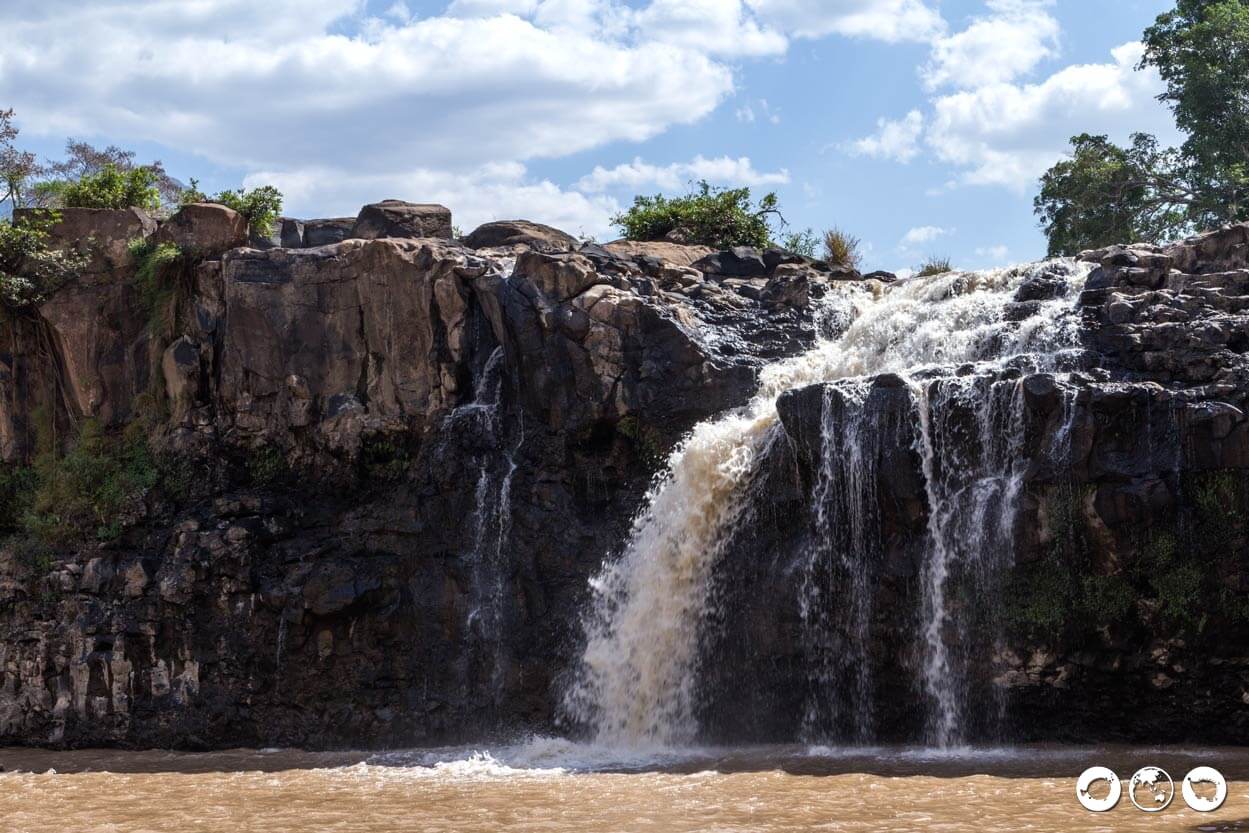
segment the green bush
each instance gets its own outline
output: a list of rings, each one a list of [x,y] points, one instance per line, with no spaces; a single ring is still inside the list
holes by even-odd
[[[703,180],[690,195],[672,198],[661,195],[635,197],[633,206],[623,213],[612,218],[612,223],[620,228],[626,239],[641,241],[671,240],[687,244],[699,244],[722,249],[736,246],[767,247],[772,237],[771,219],[779,216],[776,194],[769,193],[753,205],[749,188],[730,189],[715,188]]]
[[[70,208],[92,208],[111,209],[138,208],[154,212],[160,209],[161,203],[157,173],[145,166],[123,169],[109,162],[98,172],[86,175],[63,186],[60,195],[63,206]]]
[[[782,237],[778,243],[778,247],[789,252],[813,259],[817,256],[817,251],[820,241],[812,229],[808,228],[803,230],[789,233]]]
[[[950,259],[945,257],[929,257],[917,270],[916,275],[920,277],[945,274],[954,270]]]
[[[858,269],[861,261],[860,246],[861,240],[835,227],[826,231],[823,238],[825,259],[832,265],[853,269]]]
[[[138,294],[140,303],[146,311],[149,323],[154,327],[176,289],[175,281],[169,279],[168,267],[183,258],[183,253],[177,245],[170,243],[154,244],[150,241],[139,239],[130,242],[130,250],[136,261],[137,266],[133,282]]]
[[[249,478],[254,485],[263,486],[273,486],[289,472],[284,452],[273,446],[264,446],[253,451],[246,461],[246,466]]]
[[[129,501],[157,484],[158,470],[147,443],[147,426],[140,422],[132,423],[122,437],[105,434],[96,421],[87,419],[80,427],[76,441],[68,452],[60,454],[54,449],[46,449],[37,456],[34,466],[36,484],[22,525],[31,537],[48,544],[63,544],[73,541],[84,532],[93,530],[96,537],[106,541],[115,538],[121,533],[121,513]]]
[[[283,195],[274,186],[262,186],[251,190],[223,191],[209,201],[224,205],[238,212],[247,219],[251,233],[264,237],[273,234],[282,208]],[[193,182],[193,188],[198,192],[198,183]]]
[[[23,518],[30,507],[37,484],[37,479],[34,471],[31,467],[0,464],[0,538],[4,538],[18,531],[21,527]]]
[[[12,310],[20,310],[39,304],[84,265],[85,259],[76,253],[49,248],[49,229],[60,218],[55,211],[44,211],[16,223],[6,220],[0,221],[0,307]]]

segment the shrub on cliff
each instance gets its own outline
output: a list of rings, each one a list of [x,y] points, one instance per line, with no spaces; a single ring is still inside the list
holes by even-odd
[[[75,253],[52,249],[48,245],[48,229],[57,219],[56,212],[38,212],[38,216],[14,222],[8,220],[0,221],[0,308],[18,312],[38,304],[82,267],[84,259]]]
[[[772,220],[779,217],[776,195],[771,192],[753,204],[749,188],[730,189],[714,187],[702,180],[691,194],[670,198],[660,195],[635,197],[632,207],[611,219],[627,239],[641,241],[667,240],[688,244],[697,244],[723,249],[737,246],[768,247],[773,235]]]
[[[66,208],[92,208],[113,209],[138,208],[153,212],[157,211],[161,205],[160,193],[156,185],[158,177],[156,172],[145,166],[136,167],[124,170],[113,163],[107,163],[101,170],[65,184],[59,190],[60,203]]]
[[[275,230],[282,208],[283,196],[279,190],[273,186],[262,186],[252,189],[224,190],[211,198],[199,190],[198,181],[192,178],[189,188],[182,193],[181,204],[186,204],[206,202],[220,204],[239,212],[247,221],[252,234],[264,237],[271,235]]]
[[[825,259],[830,264],[857,270],[861,262],[860,239],[849,234],[835,227],[826,231],[823,238]]]
[[[923,277],[944,274],[951,272],[953,268],[951,260],[945,257],[936,257],[934,256],[927,259],[924,263],[920,265],[916,271],[916,276]]]

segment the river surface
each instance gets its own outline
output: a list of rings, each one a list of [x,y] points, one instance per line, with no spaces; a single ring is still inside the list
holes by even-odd
[[[627,755],[556,739],[539,738],[491,750],[463,748],[376,753],[316,753],[282,750],[241,750],[211,753],[0,750],[0,830],[27,833],[209,831],[377,833],[384,831],[529,831],[547,833],[681,833],[685,831],[760,833],[802,831],[1249,831],[1249,750],[1035,747],[941,751],[905,748],[844,750],[793,746]],[[1125,797],[1115,809],[1101,815],[1088,812],[1075,800],[1075,777],[1090,765],[1110,766],[1124,780],[1142,765],[1162,766],[1176,782],[1174,802],[1160,813],[1141,813]],[[1198,764],[1217,767],[1229,781],[1226,804],[1214,813],[1197,813],[1184,805],[1178,782]]]

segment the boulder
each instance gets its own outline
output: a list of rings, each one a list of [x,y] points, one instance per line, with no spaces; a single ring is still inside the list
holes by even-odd
[[[184,206],[168,220],[161,224],[153,239],[158,243],[171,243],[184,250],[206,258],[215,258],[229,250],[247,246],[249,242],[248,221],[239,213],[225,206],[211,203],[197,203]]]
[[[586,258],[575,254],[552,255],[539,252],[525,252],[518,258],[514,274],[530,281],[548,298],[558,303],[569,300],[596,284],[606,282],[596,271],[592,262]]]
[[[280,230],[280,245],[285,248],[303,248],[305,244],[305,225],[303,221],[290,218],[282,218]]]
[[[711,254],[693,263],[693,267],[705,273],[724,276],[749,278],[766,276],[769,271],[759,250],[748,247],[735,247],[731,249]]]
[[[439,238],[450,239],[453,235],[450,209],[436,204],[416,204],[398,200],[386,200],[381,202],[363,206],[350,233],[350,238],[365,239],[394,238]]]
[[[706,246],[681,244],[661,241],[641,241],[619,240],[605,244],[602,248],[613,255],[630,260],[640,256],[653,257],[665,262],[680,266],[690,266],[695,262],[713,253],[714,250]]]
[[[303,246],[310,248],[338,243],[352,236],[352,231],[357,219],[349,218],[316,219],[303,221]]]
[[[486,222],[462,239],[465,245],[475,249],[526,246],[534,250],[552,252],[571,251],[577,247],[577,240],[569,234],[549,226],[524,220]]]
[[[157,222],[144,211],[136,208],[120,209],[66,208],[55,211],[56,220],[49,228],[49,243],[53,248],[74,249],[88,258],[83,273],[93,276],[128,272],[134,268],[134,258],[130,251],[130,242],[149,238],[157,229]],[[13,212],[13,221],[34,220],[44,213],[45,209],[18,209]]]

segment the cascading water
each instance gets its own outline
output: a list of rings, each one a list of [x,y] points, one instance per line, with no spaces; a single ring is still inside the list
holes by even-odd
[[[480,374],[472,402],[458,408],[449,417],[450,423],[468,419],[475,421],[488,448],[483,455],[474,494],[475,504],[472,545],[467,557],[472,573],[472,604],[466,623],[482,645],[489,647],[491,687],[496,706],[502,699],[504,660],[502,643],[506,570],[506,546],[511,530],[511,485],[517,468],[516,455],[524,441],[523,418],[517,424],[517,438],[509,444],[505,434],[501,410],[504,398],[505,350],[501,345],[491,353]]]
[[[591,582],[592,602],[583,619],[585,646],[564,704],[570,717],[592,728],[597,742],[618,745],[676,745],[696,738],[701,631],[714,603],[713,573],[749,500],[752,473],[778,435],[776,399],[783,391],[838,380],[844,414],[822,436],[824,466],[811,496],[817,537],[809,549],[801,603],[810,679],[839,691],[819,693],[808,704],[803,726],[814,735],[839,724],[850,740],[867,740],[871,733],[871,673],[863,657],[870,614],[870,570],[863,559],[874,547],[873,462],[861,453],[875,427],[863,407],[866,377],[895,372],[909,384],[920,418],[911,439],[923,460],[930,514],[922,580],[923,605],[917,637],[923,657],[922,687],[929,700],[931,740],[944,745],[960,740],[965,663],[962,641],[972,620],[950,595],[955,573],[978,577],[983,588],[999,557],[1009,558],[1008,532],[1021,474],[1015,467],[1020,370],[1054,369],[1078,343],[1078,318],[1073,300],[1089,268],[1071,261],[1054,261],[1026,267],[908,279],[890,286],[835,284],[826,298],[823,315],[842,324],[807,353],[763,368],[758,393],[745,407],[696,426],[668,460],[667,469],[648,494],[624,551]],[[974,415],[973,466],[945,456],[964,445],[951,442],[955,425],[947,411],[959,402]],[[1018,287],[1035,278],[1058,286],[1048,300],[1033,301],[1024,319],[1011,307]],[[839,626],[831,608],[843,604]],[[975,537],[960,538],[979,523]]]

